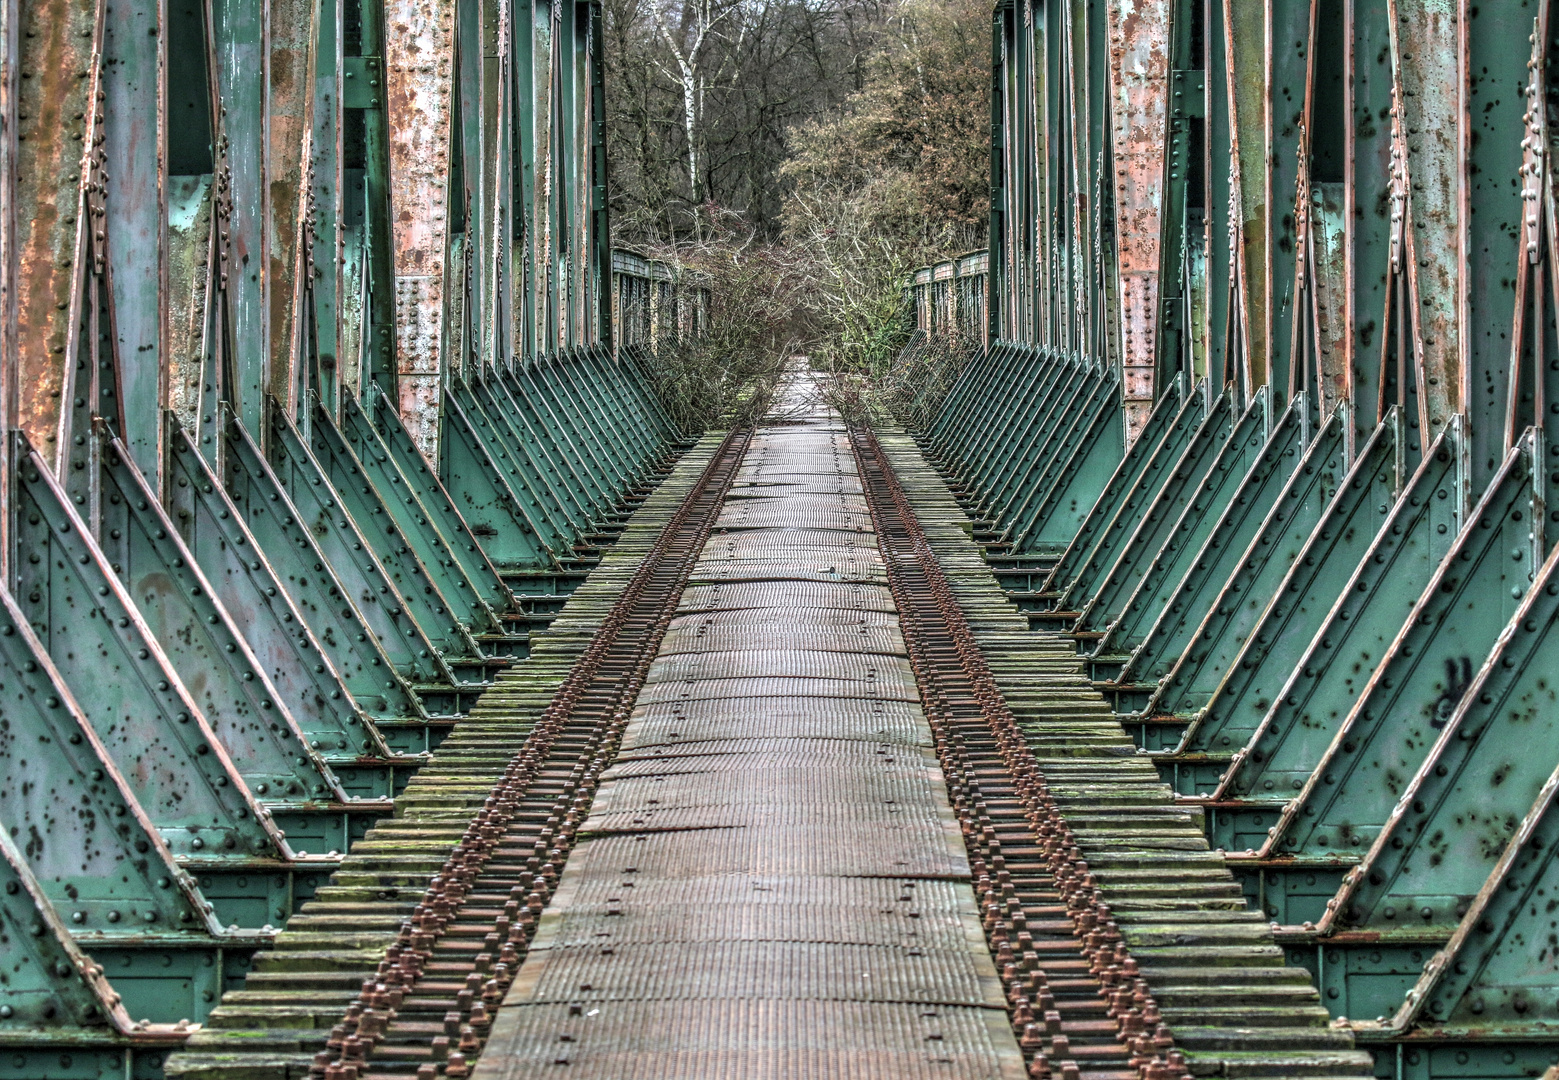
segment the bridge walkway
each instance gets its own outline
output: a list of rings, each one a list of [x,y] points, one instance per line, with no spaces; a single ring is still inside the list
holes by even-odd
[[[615,761],[604,774],[575,848],[477,1066],[476,1079],[694,1077],[1014,1078],[1026,1075],[973,893],[969,860],[932,744],[844,424],[804,378],[779,399],[773,423],[757,430],[638,697]]]

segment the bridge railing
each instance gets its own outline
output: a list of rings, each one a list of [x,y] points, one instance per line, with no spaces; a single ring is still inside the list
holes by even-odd
[[[972,252],[915,271],[905,285],[914,327],[929,337],[955,336],[983,348],[987,340],[989,271],[987,251]]]

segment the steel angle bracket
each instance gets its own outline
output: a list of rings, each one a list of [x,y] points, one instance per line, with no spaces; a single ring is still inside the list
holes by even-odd
[[[977,441],[961,445],[950,473],[970,490],[974,507],[987,517],[999,517],[1002,498],[1009,497],[1009,485],[1034,462],[1032,443],[1043,439],[1047,424],[1056,416],[1057,410],[1085,384],[1086,374],[1080,365],[1070,364],[1046,350],[1037,366],[1024,372],[1024,379],[1002,387],[1002,394],[988,416]]]
[[[268,409],[269,449],[265,464],[280,486],[364,623],[377,636],[386,656],[403,676],[415,682],[452,683],[457,681],[447,662],[449,655],[479,656],[475,644],[450,625],[448,609],[420,589],[427,586],[425,576],[415,573],[414,559],[396,560],[396,567],[403,572],[399,580],[379,558],[372,543],[365,537],[331,478],[282,409],[274,405]],[[236,448],[229,450],[229,466],[239,461],[243,452]],[[402,580],[419,588],[417,594],[402,590]],[[442,634],[436,640],[426,629],[437,626]],[[257,454],[260,449],[247,439],[247,452]]]
[[[949,433],[962,430],[962,424],[972,403],[982,399],[978,392],[998,371],[1009,347],[1005,341],[995,341],[984,351],[976,355],[950,387],[938,411],[927,427],[919,435],[924,451],[932,458],[944,464],[943,453]]]
[[[619,392],[616,396],[627,416],[632,419],[641,432],[641,439],[651,458],[662,458],[669,444],[681,439],[681,433],[675,430],[663,408],[650,391],[641,364],[621,361],[611,356],[604,346],[598,344],[587,347],[584,356],[584,364],[600,374],[602,386],[615,386]]]
[[[5,720],[0,742],[0,835],[22,843],[16,853],[72,934],[123,936],[148,933],[221,933],[193,879],[175,864],[174,856],[138,803],[133,791],[8,592],[0,590],[0,712]]]
[[[521,377],[537,383],[558,412],[574,427],[608,477],[601,492],[608,502],[613,501],[618,493],[632,487],[636,479],[622,434],[613,428],[613,409],[595,399],[587,377],[582,379],[574,349],[542,358],[539,363],[524,370]]]
[[[1245,631],[1278,586],[1280,578],[1348,473],[1346,411],[1335,409],[1312,440],[1298,437],[1307,420],[1292,400],[1264,452],[1185,576],[1148,627],[1119,676],[1121,681],[1152,682],[1179,677],[1182,663],[1197,664],[1187,653],[1194,650],[1204,658],[1215,648],[1210,643],[1237,622]],[[1157,687],[1147,711],[1160,711],[1160,702],[1170,695]]]
[[[643,383],[641,369],[627,367],[613,358],[605,346],[597,342],[584,348],[582,358],[583,366],[599,375],[599,384],[609,393],[612,387],[617,391],[612,395],[625,419],[639,432],[639,445],[646,451],[648,457],[656,457],[673,433],[665,415],[656,408]]]
[[[1189,582],[1231,548],[1234,557],[1243,550],[1266,513],[1279,488],[1297,464],[1313,437],[1307,396],[1301,391],[1272,423],[1270,388],[1258,388],[1245,412],[1190,503],[1175,524],[1096,647],[1095,653],[1134,654],[1155,620],[1175,602],[1185,611],[1185,600],[1178,598]],[[1129,681],[1123,669],[1117,681]]]
[[[1204,481],[1237,431],[1243,439],[1243,417],[1235,417],[1232,390],[1218,395],[1206,417],[1175,462],[1166,470],[1151,499],[1140,505],[1140,516],[1117,535],[1118,542],[1107,549],[1108,561],[1100,559],[1091,564],[1095,574],[1082,576],[1071,594],[1081,602],[1074,630],[1102,633],[1110,619],[1116,615],[1183,513],[1191,506]]]
[[[562,390],[575,405],[583,422],[593,432],[614,466],[620,483],[605,495],[614,504],[620,492],[630,489],[642,480],[646,472],[642,431],[636,431],[635,418],[627,411],[619,386],[609,386],[602,373],[591,364],[591,346],[581,346],[567,351],[566,360],[559,358],[557,380]]]
[[[508,372],[518,402],[529,402],[532,408],[551,417],[557,430],[565,435],[574,447],[579,462],[590,476],[588,498],[599,514],[609,508],[619,493],[632,485],[632,478],[617,454],[602,439],[590,416],[568,392],[568,379],[560,375],[558,362],[553,358],[540,357],[535,364]]]
[[[334,775],[305,735],[245,639],[129,456],[123,444],[107,434],[106,425],[98,420],[93,435],[93,506],[100,548],[138,606],[141,615],[254,794],[264,803],[285,805],[292,809],[338,805],[347,799]]]
[[[577,521],[588,522],[597,519],[609,510],[612,502],[601,469],[579,435],[540,393],[534,393],[519,372],[513,369],[502,371],[491,392],[503,400],[507,408],[537,436],[540,442],[552,447],[549,452],[563,466],[557,482],[569,491],[571,501],[578,511]]]
[[[1098,626],[1104,633],[1094,648],[1095,657],[1130,652],[1140,641],[1142,623],[1156,615],[1192,566],[1228,510],[1245,490],[1246,480],[1268,450],[1272,430],[1270,422],[1271,395],[1264,386],[1255,395],[1177,517],[1145,564],[1132,569],[1137,582],[1123,600],[1111,599],[1108,604],[1116,609],[1106,624]],[[1310,435],[1307,413],[1287,410],[1284,415],[1292,442],[1283,448],[1290,462],[1297,461],[1299,449]],[[1119,598],[1124,591],[1124,582],[1114,595]]]
[[[1046,590],[1059,589],[1070,583],[1099,536],[1104,533],[1159,453],[1165,439],[1170,438],[1182,410],[1183,398],[1182,388],[1183,376],[1176,374],[1173,391],[1161,397],[1148,417],[1139,436],[1126,451],[1096,499],[1088,509],[1043,586]]]
[[[1090,523],[1098,525],[1096,531],[1076,537],[1046,582],[1046,590],[1057,593],[1056,608],[1060,610],[1076,610],[1091,597],[1096,582],[1107,570],[1138,526],[1198,432],[1210,418],[1207,396],[1199,387],[1186,397],[1163,440],[1155,447],[1119,503],[1104,519],[1092,519]]]
[[[1042,469],[1036,471],[1028,496],[1012,515],[1015,549],[1025,552],[1060,552],[1075,534],[1088,510],[1093,505],[1121,462],[1125,451],[1120,379],[1112,370],[1096,375],[1095,390],[1085,407],[1079,410],[1059,447]]]
[[[1020,392],[1002,411],[1002,427],[992,431],[979,456],[968,464],[968,479],[981,491],[981,507],[989,517],[1010,525],[1013,509],[1023,498],[1031,477],[1051,462],[1062,433],[1091,398],[1098,382],[1091,370],[1074,357],[1050,351],[1051,365],[1032,385],[1037,394],[1029,398]]]
[[[647,368],[653,357],[641,348],[620,350],[615,358],[600,353],[603,362],[619,372],[621,380],[630,388],[642,411],[658,434],[662,444],[660,448],[663,457],[679,445],[690,442],[688,434],[678,429],[653,388],[653,378]]]
[[[417,450],[394,405],[384,394],[371,387],[367,393],[368,405],[362,408],[355,400],[343,398],[341,414],[342,431],[366,467],[371,461],[370,446],[383,453],[379,459],[394,491],[396,476],[404,487],[404,497],[389,501],[402,523],[403,535],[411,535],[413,523],[421,534],[430,530],[449,552],[469,582],[497,618],[514,607],[513,594],[456,507],[434,470]],[[433,536],[423,542],[432,544]]]
[[[1436,920],[1447,907],[1462,914],[1447,944],[1432,958],[1383,1033],[1400,1034],[1416,1023],[1420,1030],[1496,1034],[1505,1039],[1532,1038],[1553,1046],[1559,1039],[1559,980],[1552,961],[1552,899],[1559,887],[1559,846],[1553,839],[1559,828],[1559,768],[1543,769],[1554,757],[1521,752],[1532,745],[1534,719],[1547,728],[1547,746],[1554,746],[1552,691],[1545,673],[1551,673],[1553,596],[1545,587],[1545,600],[1527,608],[1514,624],[1528,640],[1494,661],[1506,685],[1482,681],[1472,702],[1495,696],[1504,709],[1477,709],[1478,715],[1459,717],[1462,722],[1488,721],[1463,739],[1458,728],[1448,728],[1437,751],[1403,799],[1404,816],[1413,818],[1415,825],[1402,849],[1382,849],[1390,858],[1365,863],[1359,878],[1367,880],[1372,872],[1384,880],[1382,895],[1357,898],[1373,907],[1402,894],[1404,918],[1414,918],[1413,904],[1427,901]],[[1442,841],[1443,829],[1458,818],[1494,778],[1514,765],[1521,769],[1520,783],[1495,806],[1478,806],[1474,819],[1480,832],[1476,854],[1467,867],[1452,866],[1458,859],[1437,860],[1432,871],[1425,863]],[[1425,895],[1429,875],[1442,868],[1459,879],[1444,883],[1459,892],[1450,895]],[[1540,778],[1534,798],[1519,818],[1511,812],[1520,793],[1529,793]],[[1486,867],[1488,873],[1470,896],[1463,891]],[[1419,881],[1408,877],[1408,858],[1419,864]]]
[[[613,359],[604,345],[597,343],[584,347],[582,361],[587,372],[597,372],[602,394],[609,394],[624,422],[623,434],[635,454],[634,471],[636,485],[649,484],[667,461],[669,426],[650,410],[645,386],[627,377],[629,371]]]
[[[950,392],[945,423],[934,428],[928,441],[950,467],[959,459],[961,447],[973,428],[977,427],[983,409],[1008,399],[993,391],[1007,389],[1028,379],[1051,360],[1048,350],[1009,342],[992,343],[981,362],[971,366],[965,378]]]
[[[404,598],[416,597],[427,611],[426,622],[432,626],[428,637],[449,657],[480,657],[483,652],[472,631],[497,631],[497,619],[475,593],[444,544],[419,511],[411,533],[404,530],[387,497],[360,458],[352,450],[328,412],[315,403],[307,437],[316,461],[324,470],[334,491]],[[405,493],[404,482],[392,496]]]
[[[563,551],[571,546],[576,534],[569,519],[565,502],[555,489],[544,465],[538,461],[539,449],[525,446],[523,438],[512,428],[484,389],[491,380],[476,380],[453,387],[451,391],[486,452],[505,477],[509,489],[524,505],[529,519],[537,525],[550,548]]]
[[[502,380],[513,406],[529,414],[536,426],[563,438],[568,448],[563,461],[577,460],[583,470],[581,498],[591,522],[600,522],[611,514],[623,493],[635,485],[635,470],[621,458],[620,450],[602,443],[599,430],[606,413],[588,408],[582,413],[557,385],[563,381],[551,367],[537,371],[505,370]]]
[[[458,618],[476,634],[499,634],[504,632],[498,613],[510,603],[510,593],[495,569],[486,560],[474,538],[463,533],[464,526],[420,454],[408,447],[418,468],[408,477],[383,437],[355,399],[348,395],[342,400],[339,418],[331,418],[322,405],[315,404],[311,434],[317,441],[328,427],[327,438],[335,438],[363,472],[396,529],[395,538],[411,547]],[[455,523],[453,544],[438,526],[438,504]]]
[[[1057,366],[1055,356],[1043,347],[1002,346],[994,350],[983,370],[975,371],[968,385],[967,395],[953,414],[953,422],[934,442],[936,452],[955,478],[967,480],[971,449],[987,446],[981,437],[988,417],[985,411],[994,405],[1001,423],[1011,419],[1009,409],[1015,398],[1044,391],[1053,380]]]
[[[558,528],[562,536],[571,537],[581,534],[588,525],[591,512],[579,501],[586,487],[572,470],[570,454],[556,446],[551,427],[537,424],[512,400],[503,378],[492,378],[469,385],[476,406],[507,435],[507,449],[522,459],[519,463],[529,477],[534,477],[544,489],[562,523]]]
[[[5,1009],[0,1012],[0,1035],[10,1045],[44,1040],[55,1041],[65,1035],[112,1040],[130,1035],[134,1025],[100,969],[78,946],[30,870],[8,829],[0,829],[0,973],[3,977]],[[181,1029],[174,1038],[181,1042],[185,1033]]]
[[[1398,440],[1378,432],[1300,545],[1276,587],[1231,653],[1204,654],[1194,675],[1213,684],[1191,682],[1192,673],[1181,672],[1181,685],[1168,684],[1176,693],[1160,697],[1158,711],[1194,716],[1177,751],[1223,756],[1241,753],[1279,690],[1312,642],[1340,592],[1371,548],[1402,491],[1399,469],[1401,458]],[[1442,436],[1429,460],[1453,457]],[[1209,694],[1204,703],[1197,704],[1203,692]]]
[[[999,373],[984,389],[995,408],[986,414],[971,413],[967,424],[947,443],[945,450],[951,477],[966,485],[969,492],[983,503],[991,494],[984,486],[989,475],[988,463],[994,458],[1001,463],[996,475],[1003,477],[1005,466],[1019,460],[1021,446],[1015,446],[1009,436],[1015,425],[1047,415],[1055,399],[1079,373],[1075,368],[1070,370],[1060,357],[1048,349],[1034,349],[1021,354],[1021,363]]]
[[[458,381],[451,380],[443,399],[443,417],[440,429],[439,479],[489,559],[500,569],[561,566],[546,534],[509,483],[505,473],[484,444],[479,431],[459,399]]]
[[[12,581],[16,602],[132,788],[135,797],[173,852],[182,857],[286,857],[286,848],[268,813],[253,800],[238,770],[164,654],[128,592],[108,564],[43,462],[19,432],[13,433],[12,526]]]
[[[1553,802],[1559,790],[1559,711],[1554,708],[1553,666],[1559,659],[1559,560],[1551,555],[1454,711],[1441,728],[1360,865],[1347,875],[1314,932],[1317,949],[1352,952],[1388,934],[1442,935],[1443,945],[1409,984],[1388,1020],[1350,1025],[1368,1038],[1412,1036],[1447,1041],[1495,1033],[1502,1039],[1559,1040],[1553,1017],[1559,1005],[1559,975],[1551,960],[1552,898],[1559,884],[1553,836],[1559,817]]]
[[[1469,690],[1469,686],[1531,588],[1542,551],[1542,484],[1535,430],[1529,429],[1501,464],[1491,484],[1435,570],[1364,687],[1363,693],[1338,723],[1319,725],[1331,740],[1316,748],[1311,727],[1302,740],[1281,740],[1269,729],[1252,745],[1263,750],[1276,744],[1263,773],[1288,768],[1296,749],[1301,765],[1314,763],[1301,791],[1284,810],[1268,848],[1306,857],[1354,856],[1370,846],[1390,821],[1400,788],[1411,778]],[[1491,812],[1501,792],[1482,792],[1482,814]],[[1536,784],[1512,811],[1511,821],[1525,810]]]
[[[1332,599],[1319,626],[1303,648],[1217,790],[1216,798],[1275,800],[1285,805],[1302,790],[1325,746],[1357,700],[1366,692],[1372,672],[1389,649],[1412,607],[1403,597],[1420,597],[1465,520],[1456,499],[1460,456],[1451,452],[1450,437],[1443,435],[1386,517],[1361,558],[1342,580],[1330,584]],[[1278,830],[1264,831],[1255,847],[1257,855],[1271,854]]]
[[[979,494],[976,507],[984,516],[1000,523],[1009,533],[1013,508],[1023,498],[1029,479],[1053,461],[1061,437],[1092,397],[1096,381],[1081,363],[1061,363],[1054,378],[1045,380],[1039,396],[1007,410],[1009,426],[990,432],[988,449],[970,464],[966,479]],[[1002,446],[1002,456],[992,461],[989,447]]]
[[[225,608],[245,613],[240,625],[251,648],[308,739],[333,765],[365,758],[383,760],[391,754],[354,695],[337,662],[352,658],[337,642],[320,642],[257,544],[238,509],[226,497],[220,481],[194,443],[169,414],[165,448],[165,490],[168,514]]]
[[[330,647],[337,667],[360,707],[377,716],[420,718],[427,716],[419,699],[387,652],[386,645],[396,648],[397,658],[406,658],[399,626],[380,610],[373,610],[373,621],[363,614],[316,542],[309,526],[240,424],[228,416],[223,439],[222,488],[257,543],[258,549],[313,632],[315,640]],[[421,678],[432,665],[406,660],[411,677]]]
[[[510,401],[515,407],[528,410],[536,425],[550,431],[569,445],[567,456],[574,464],[584,483],[579,495],[594,515],[608,505],[619,481],[613,474],[613,464],[594,439],[570,402],[559,392],[547,358],[543,355],[530,364],[508,368],[498,373]]]

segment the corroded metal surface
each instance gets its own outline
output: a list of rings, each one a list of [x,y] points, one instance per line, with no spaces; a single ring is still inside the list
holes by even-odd
[[[624,734],[622,754],[604,776],[562,879],[475,1072],[479,1080],[554,1075],[564,1061],[572,1077],[638,1077],[681,1077],[1019,1077],[1025,1074],[974,906],[964,845],[954,822],[886,588],[818,581],[848,565],[877,581],[883,574],[842,424],[820,407],[804,423],[759,430],[692,581],[728,574],[748,584],[689,585]],[[818,540],[833,544],[828,555],[807,546]]]

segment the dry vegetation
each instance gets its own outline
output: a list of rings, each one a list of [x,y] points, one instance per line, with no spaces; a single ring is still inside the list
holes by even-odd
[[[910,349],[902,281],[916,267],[983,244],[988,203],[989,9],[972,0],[607,0],[614,231],[619,241],[707,275],[711,291],[709,329],[702,339],[665,350],[657,362],[663,389],[692,427],[727,421],[763,399],[787,356],[804,351],[816,368],[836,373],[841,405],[875,415],[911,415],[960,364],[963,350],[950,342]]]

